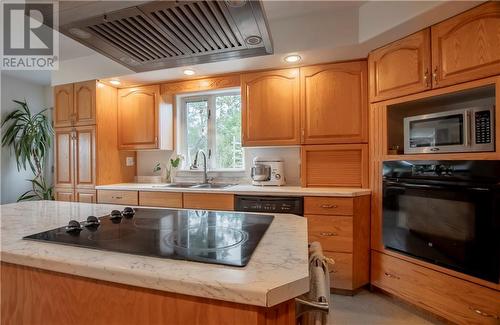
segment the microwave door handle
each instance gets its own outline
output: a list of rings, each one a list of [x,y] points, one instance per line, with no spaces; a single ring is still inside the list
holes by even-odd
[[[471,116],[471,112],[470,110],[466,110],[464,115],[465,121],[464,126],[464,145],[465,147],[469,147],[471,144],[471,135],[472,129]]]

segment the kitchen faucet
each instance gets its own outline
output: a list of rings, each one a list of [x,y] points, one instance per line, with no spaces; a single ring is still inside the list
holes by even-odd
[[[203,150],[199,150],[196,154],[193,162],[191,166],[190,167],[191,170],[196,169],[198,169],[198,155],[200,152],[203,156],[203,161],[204,167],[202,184],[208,184],[207,169],[207,162],[206,155]]]

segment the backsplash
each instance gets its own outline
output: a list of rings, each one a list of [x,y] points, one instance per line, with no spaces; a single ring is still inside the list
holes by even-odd
[[[209,172],[208,177],[214,177],[216,182],[243,183],[250,183],[250,169],[252,165],[252,161],[256,156],[269,157],[279,157],[285,160],[285,173],[287,185],[300,185],[300,147],[270,147],[264,148],[244,148],[245,164],[245,172]],[[154,175],[153,170],[154,166],[159,162],[165,166],[172,155],[173,151],[157,150],[152,151],[137,151],[137,175],[142,176],[149,176]],[[199,171],[178,171],[177,176],[177,181],[199,181],[201,176]],[[183,161],[184,168],[188,168],[190,162]]]

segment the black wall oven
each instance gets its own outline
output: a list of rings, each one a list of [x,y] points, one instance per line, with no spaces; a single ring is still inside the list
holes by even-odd
[[[383,163],[383,241],[386,248],[495,283],[499,283],[500,277],[500,161],[388,161]]]

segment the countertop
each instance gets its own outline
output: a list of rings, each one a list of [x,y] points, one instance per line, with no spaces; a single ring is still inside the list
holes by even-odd
[[[80,276],[158,290],[259,306],[272,306],[293,298],[307,292],[309,288],[308,271],[307,227],[306,219],[298,216],[285,214],[276,215],[272,223],[253,254],[249,263],[244,268],[141,256],[25,240],[21,237],[66,225],[72,219],[83,221],[90,215],[101,216],[107,214],[113,209],[122,207],[114,205],[48,201],[38,201],[1,205],[1,261]]]
[[[207,193],[224,193],[244,195],[262,195],[279,196],[283,195],[292,196],[329,196],[352,197],[367,195],[371,194],[371,189],[334,187],[330,188],[326,187],[322,188],[305,188],[298,186],[255,186],[248,184],[239,184],[221,189],[177,188],[165,187],[166,184],[158,183],[122,183],[118,184],[95,186],[99,190],[119,190],[142,191],[186,192]]]

